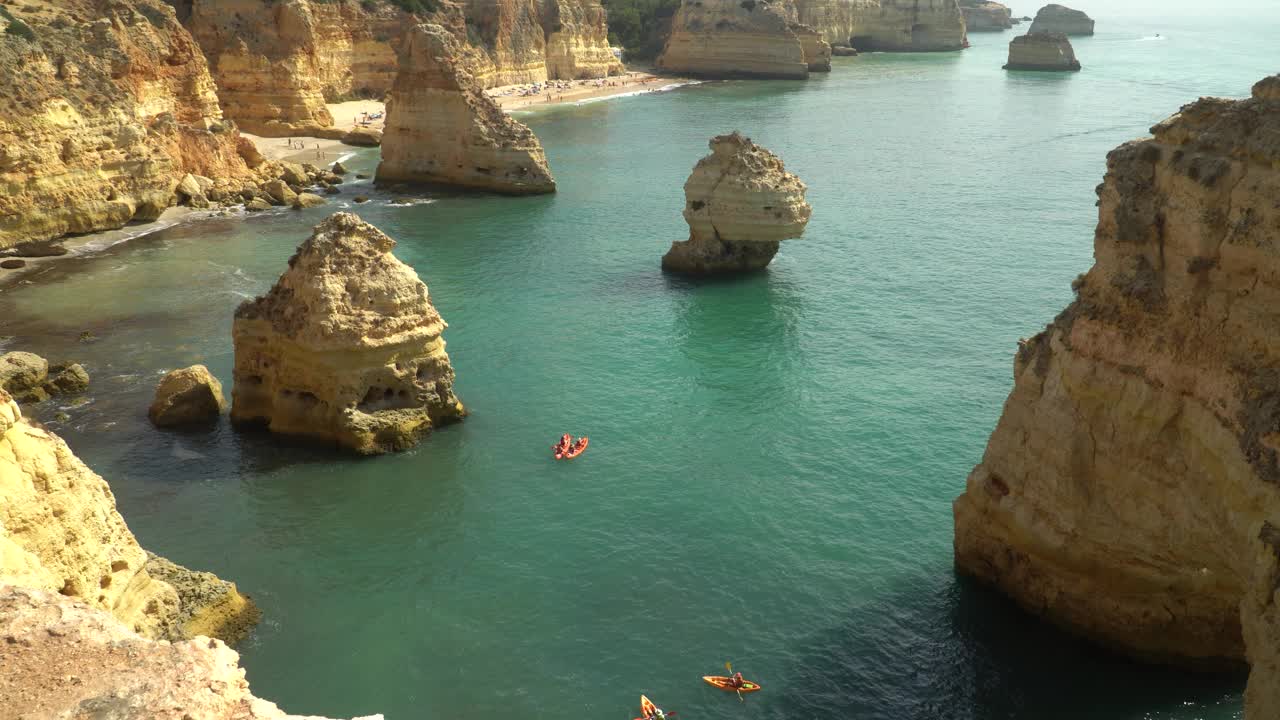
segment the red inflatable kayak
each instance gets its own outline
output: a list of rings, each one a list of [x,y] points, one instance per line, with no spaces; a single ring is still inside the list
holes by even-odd
[[[587,437],[583,436],[558,459],[572,459],[584,452],[588,445],[589,441]]]

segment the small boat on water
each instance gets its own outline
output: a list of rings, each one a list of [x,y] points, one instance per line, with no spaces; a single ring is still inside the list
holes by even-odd
[[[758,691],[762,689],[760,685],[750,681],[744,680],[742,687],[734,687],[732,678],[724,676],[703,676],[703,680],[709,684],[725,691],[747,693]]]
[[[589,442],[588,438],[584,436],[573,442],[571,434],[564,434],[556,445],[553,446],[553,455],[556,460],[573,459],[582,453],[587,447]]]
[[[665,713],[644,695],[641,695],[640,700],[641,717],[634,720],[660,720],[677,715],[674,711]]]

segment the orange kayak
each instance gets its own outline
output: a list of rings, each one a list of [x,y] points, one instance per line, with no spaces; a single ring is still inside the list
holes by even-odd
[[[646,696],[641,695],[640,700],[641,718],[636,720],[646,720],[656,716],[657,708]]]
[[[740,688],[733,687],[731,677],[719,676],[703,676],[703,680],[709,684],[727,691],[739,691],[743,693],[755,692],[762,689],[759,684],[749,681],[744,680],[743,686]]]
[[[572,459],[578,456],[587,448],[589,441],[587,437],[583,436],[570,448],[562,454],[562,459]]]

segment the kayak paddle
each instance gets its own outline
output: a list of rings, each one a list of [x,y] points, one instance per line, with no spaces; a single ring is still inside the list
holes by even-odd
[[[733,677],[733,672],[732,667],[730,662],[726,661],[725,665],[726,669],[730,674],[731,681]],[[740,700],[740,702],[745,702],[740,688],[735,688],[735,689]]]

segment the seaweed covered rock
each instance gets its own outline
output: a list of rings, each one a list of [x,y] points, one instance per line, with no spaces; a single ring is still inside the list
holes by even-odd
[[[232,420],[241,425],[262,425],[272,432],[316,439],[365,454],[407,449],[436,425],[461,419],[465,410],[452,391],[454,375],[441,334],[447,326],[432,304],[427,287],[410,267],[390,253],[396,242],[353,214],[337,213],[320,224],[289,261],[289,267],[266,294],[239,306],[233,324],[235,355]]]
[[[683,214],[690,227],[690,239],[675,242],[662,261],[663,270],[695,274],[740,272],[762,269],[770,263],[782,240],[801,236],[812,210],[804,198],[806,187],[798,177],[786,171],[780,159],[735,131],[710,140],[711,154],[699,161],[685,185],[686,204]]]

